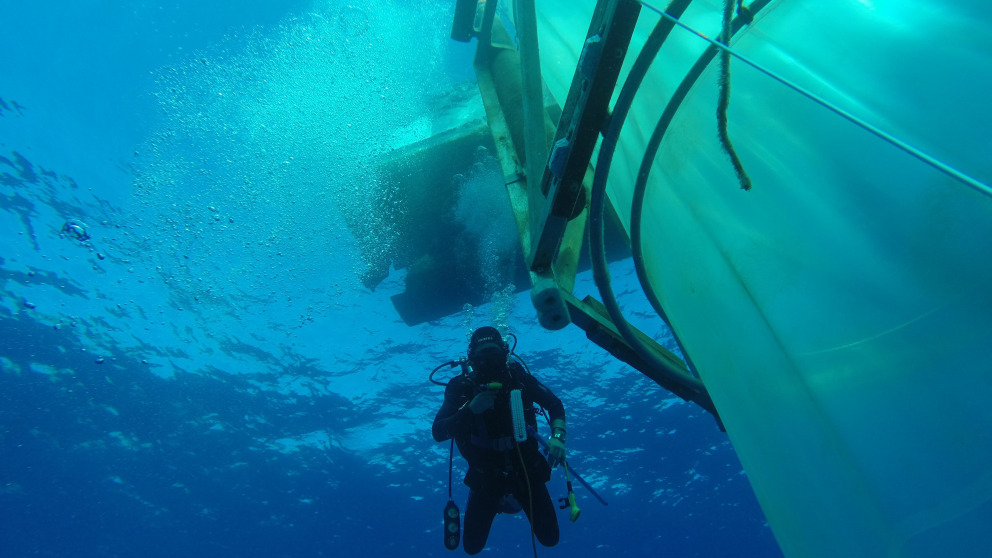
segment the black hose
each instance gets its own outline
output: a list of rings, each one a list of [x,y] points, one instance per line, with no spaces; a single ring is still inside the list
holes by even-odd
[[[659,299],[648,277],[643,258],[642,227],[643,204],[649,176],[661,142],[675,114],[696,82],[716,55],[717,47],[711,44],[700,56],[679,85],[666,106],[646,146],[632,196],[631,220],[630,224],[631,244],[636,273],[645,295],[656,312],[665,319],[665,314]],[[758,0],[751,4],[749,11],[740,15],[732,24],[731,36],[753,20],[753,15],[768,5],[771,0]],[[683,354],[689,363],[691,369],[695,369],[683,348]]]
[[[463,363],[460,361],[450,361],[442,364],[438,366],[433,369],[429,376],[429,381],[437,385],[443,386],[447,386],[447,382],[441,382],[434,379],[433,376],[440,370],[446,366],[453,367],[461,365]]]
[[[605,202],[605,188],[620,132],[628,114],[634,97],[662,45],[674,26],[674,21],[664,17],[655,27],[638,56],[619,96],[602,143],[597,163],[590,209],[590,241],[595,279],[605,306],[621,334],[640,356],[657,368],[661,373],[704,394],[705,390],[700,381],[684,381],[685,375],[656,358],[633,335],[613,295],[603,249],[603,213]],[[656,313],[671,327],[670,322],[648,278],[644,266],[640,227],[646,178],[651,166],[643,161],[632,203],[631,226],[631,238],[633,257],[639,281],[645,294]],[[767,5],[771,0],[757,0],[749,10],[742,10],[741,15],[733,22],[730,37],[753,18],[753,14]],[[692,0],[672,0],[665,12],[674,19],[680,18]],[[676,108],[688,92],[688,88],[683,89],[688,80],[683,81],[666,110]],[[702,71],[715,55],[715,46],[712,53],[707,49],[692,69]],[[696,371],[691,359],[673,328],[673,334],[690,369]],[[646,154],[645,160],[653,162],[653,155],[648,159]],[[694,83],[698,74],[688,84]]]
[[[632,104],[633,99],[658,52],[674,27],[674,22],[663,18],[655,26],[638,56],[622,88],[610,119],[609,126],[602,143],[596,167],[590,202],[590,255],[595,279],[602,301],[620,334],[643,360],[664,377],[687,387],[702,395],[706,393],[701,381],[663,361],[645,347],[634,334],[629,324],[623,316],[613,292],[605,255],[604,226],[604,214],[606,195],[606,184],[621,129]],[[677,18],[690,6],[692,0],[673,0],[666,10]],[[664,313],[659,311],[659,316],[665,319]]]

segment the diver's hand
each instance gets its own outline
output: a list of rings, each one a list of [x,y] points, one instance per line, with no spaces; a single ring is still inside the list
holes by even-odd
[[[470,410],[475,414],[479,414],[493,408],[496,395],[496,392],[491,390],[486,390],[479,393],[473,398],[469,404]]]
[[[564,463],[566,454],[564,442],[560,439],[551,437],[549,440],[548,445],[548,462],[551,467],[554,468]]]

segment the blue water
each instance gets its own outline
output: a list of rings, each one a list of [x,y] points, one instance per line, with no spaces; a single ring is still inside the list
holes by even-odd
[[[372,291],[358,279],[370,268],[394,262],[403,240],[376,219],[374,208],[392,193],[376,176],[376,162],[398,144],[422,132],[463,87],[471,52],[447,40],[450,2],[331,1],[255,2],[106,2],[4,3],[0,10],[0,383],[0,556],[128,556],[442,556],[441,512],[447,500],[447,445],[434,444],[428,431],[443,392],[426,381],[432,367],[461,355],[470,328],[502,321],[519,337],[518,351],[567,406],[570,462],[610,504],[606,508],[577,486],[583,516],[573,525],[561,512],[562,542],[541,556],[781,556],[727,436],[709,416],[607,356],[575,327],[549,333],[538,327],[527,293],[500,297],[436,321],[409,328],[399,319],[388,297],[404,291],[405,269],[395,269]],[[670,347],[673,343],[639,294],[629,261],[612,268],[626,313]],[[501,556],[530,555],[529,527],[521,516],[499,516],[485,552]],[[511,271],[480,264],[480,279],[503,293]],[[455,456],[455,499],[464,509],[463,462]],[[549,486],[554,498],[564,496],[564,479],[557,471]],[[576,294],[592,293],[590,277],[582,274]]]

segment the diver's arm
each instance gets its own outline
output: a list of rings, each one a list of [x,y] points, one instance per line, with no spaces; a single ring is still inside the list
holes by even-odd
[[[548,411],[552,433],[548,443],[548,464],[553,468],[564,463],[566,454],[565,447],[566,425],[564,406],[554,393],[533,376],[525,375],[523,380],[525,387],[530,393],[534,401]]]
[[[469,418],[471,412],[467,404],[469,400],[469,393],[461,382],[456,377],[446,387],[444,401],[434,420],[432,428],[432,434],[435,441],[440,442],[450,439],[469,427]]]
[[[558,397],[548,388],[533,376],[529,374],[521,374],[520,376],[523,384],[535,402],[546,410],[553,425],[555,421],[560,420],[564,429],[565,415],[564,406]]]

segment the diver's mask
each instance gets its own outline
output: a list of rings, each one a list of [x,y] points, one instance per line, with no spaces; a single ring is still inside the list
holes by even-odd
[[[481,327],[474,332],[470,341],[468,351],[468,358],[474,369],[483,373],[487,371],[492,372],[502,371],[506,366],[509,353],[509,346],[503,339],[499,331],[492,327]]]

